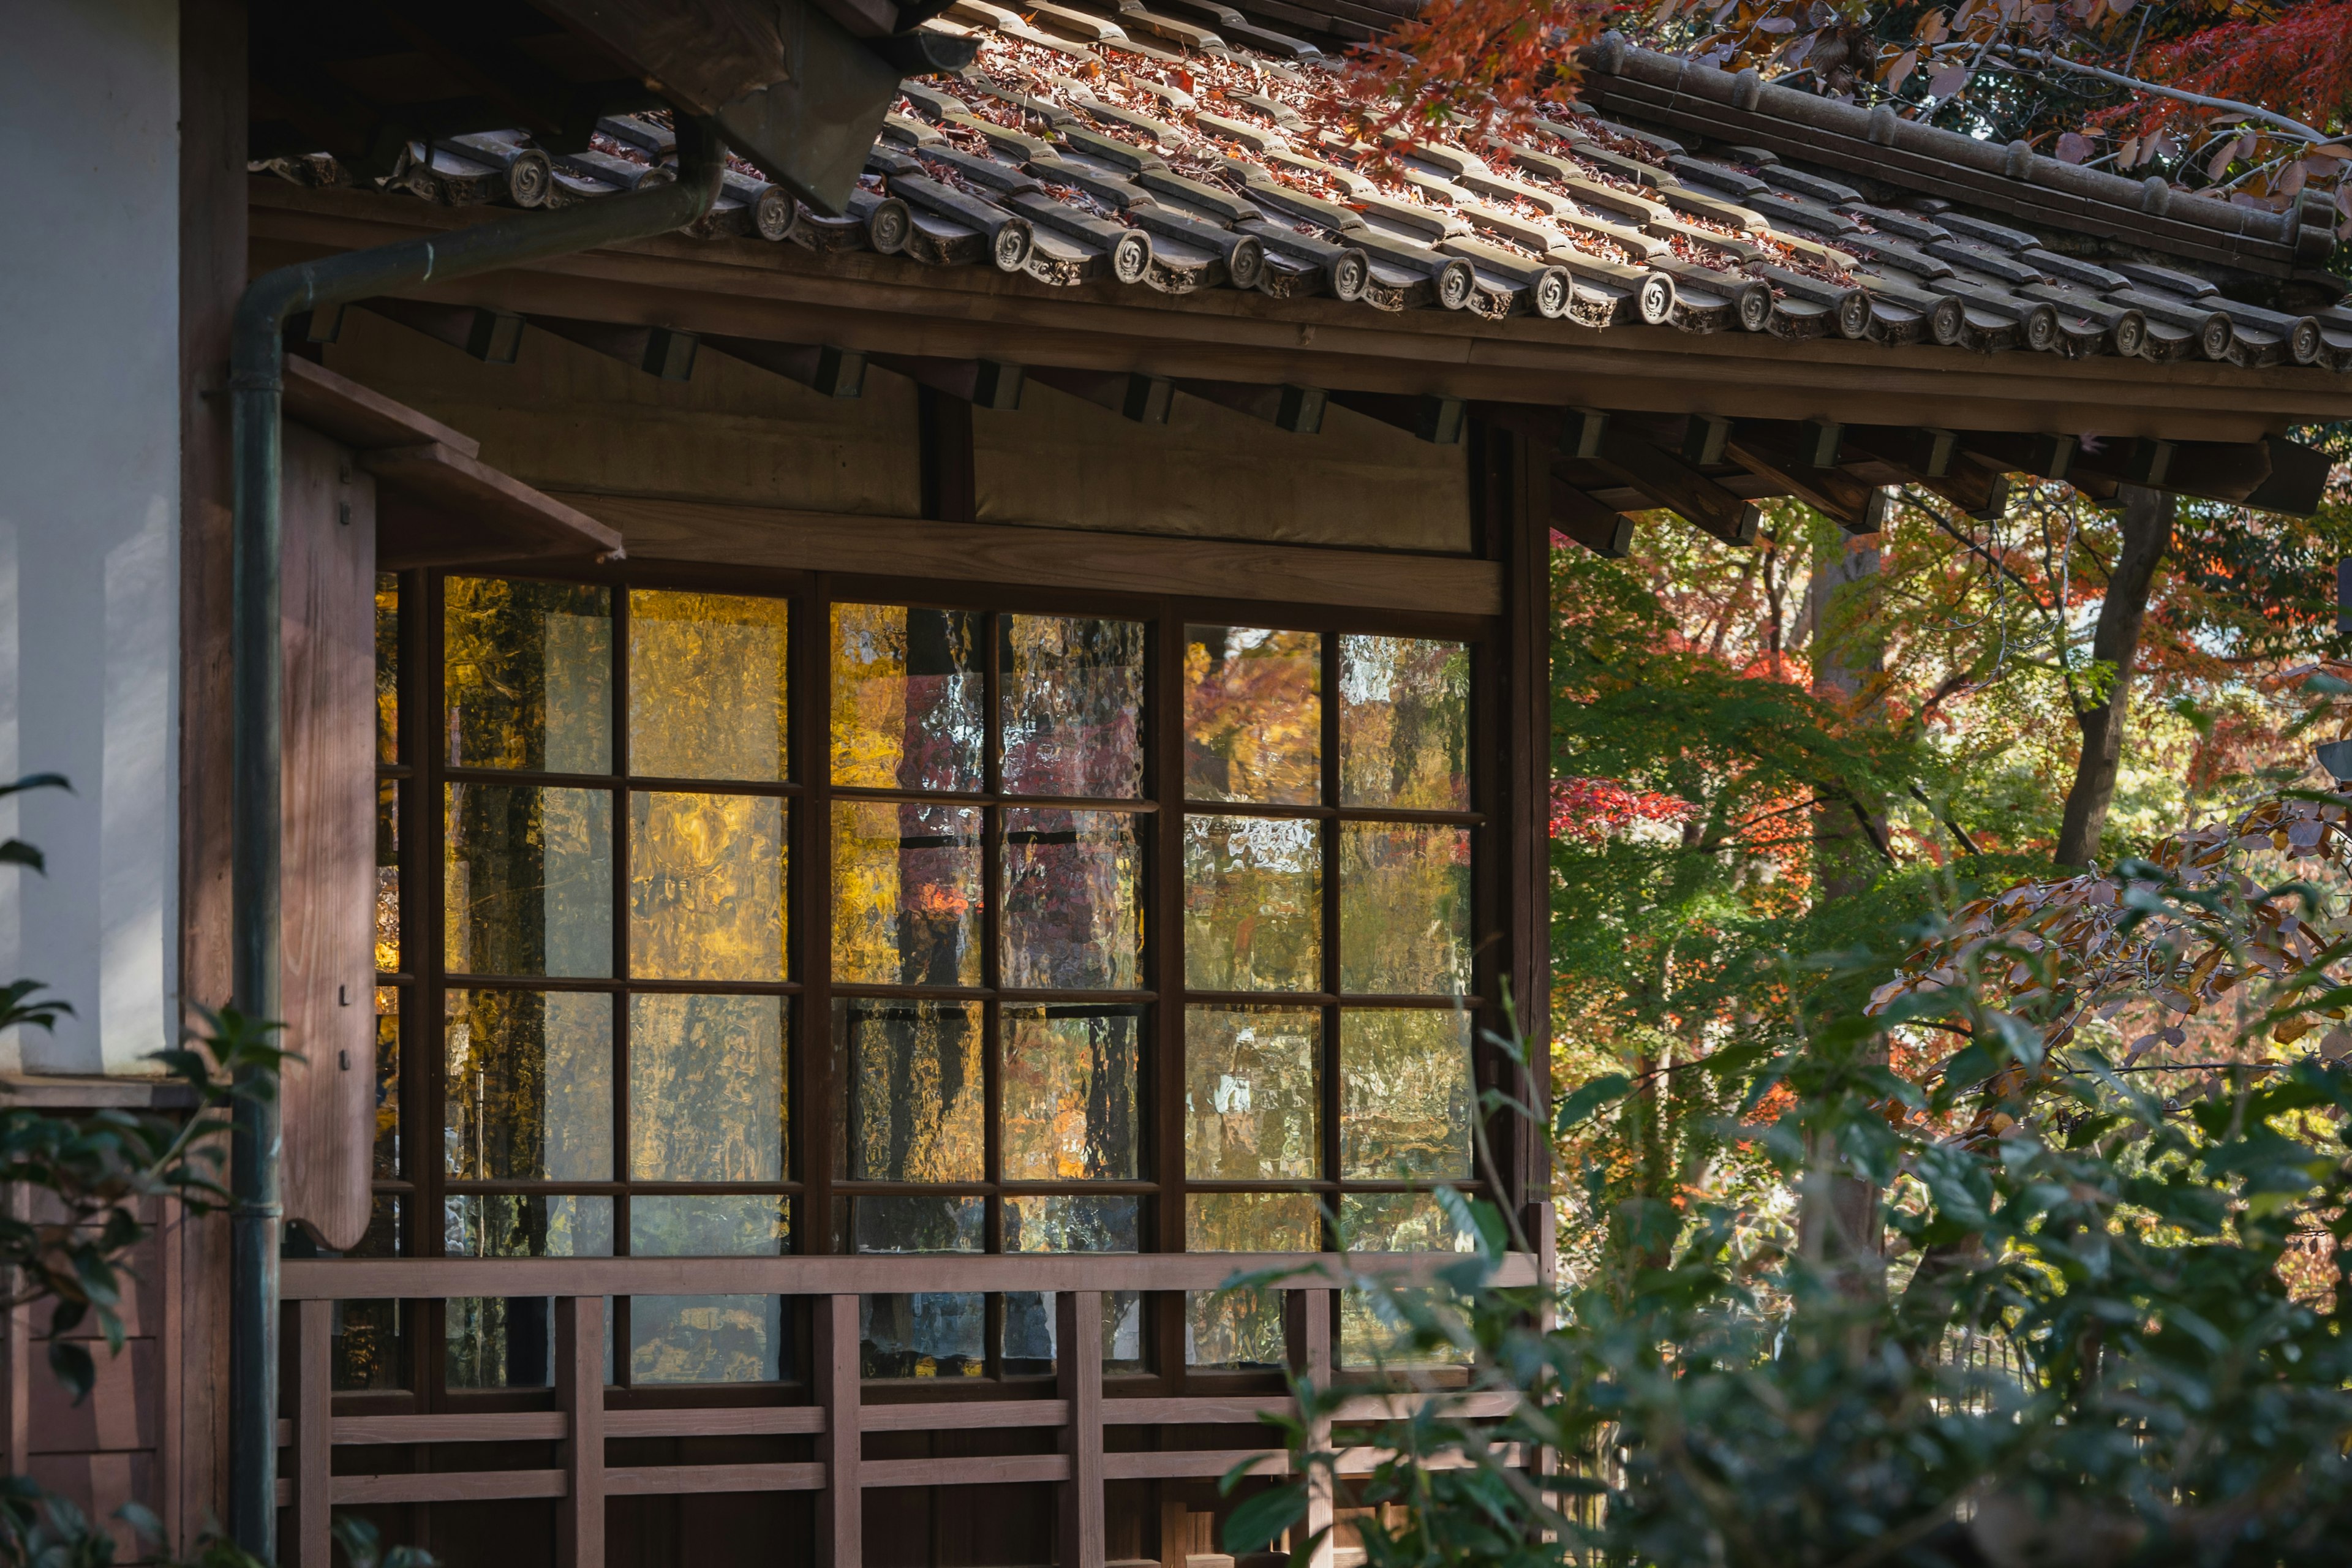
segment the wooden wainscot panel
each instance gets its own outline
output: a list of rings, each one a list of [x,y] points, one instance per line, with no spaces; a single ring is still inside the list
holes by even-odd
[[[284,433],[282,615],[285,649],[283,1045],[300,1058],[288,1062],[283,1082],[286,1211],[331,1248],[356,1245],[369,1222],[373,1135],[375,921],[374,647],[375,488],[347,447],[291,424]]]
[[[1450,557],[1203,540],[1181,540],[1003,524],[940,522],[788,510],[779,509],[558,492],[558,497],[622,532],[631,557],[768,567],[1330,605],[1480,616],[1499,614],[1503,596],[1502,567],[1493,563]]]

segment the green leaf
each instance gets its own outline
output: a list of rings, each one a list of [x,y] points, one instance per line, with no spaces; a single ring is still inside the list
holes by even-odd
[[[1560,1136],[1591,1118],[1608,1103],[1623,1096],[1631,1086],[1631,1079],[1623,1073],[1612,1073],[1591,1079],[1563,1100],[1555,1116],[1554,1133]]]
[[[1223,1531],[1224,1550],[1236,1555],[1264,1550],[1288,1530],[1304,1520],[1307,1507],[1304,1486],[1292,1483],[1265,1491],[1244,1500],[1228,1518]]]
[[[73,1394],[73,1403],[78,1406],[94,1388],[95,1376],[94,1362],[88,1350],[77,1342],[50,1340],[47,1350],[47,1361],[53,1374]]]

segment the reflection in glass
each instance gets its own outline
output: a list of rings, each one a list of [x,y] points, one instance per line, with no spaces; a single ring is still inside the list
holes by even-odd
[[[1143,765],[1139,735],[1144,684],[1144,626],[1138,622],[1009,615],[1001,617],[1001,770],[1003,787],[1009,794],[1073,797],[1134,798],[1141,794]]]
[[[974,1182],[985,1179],[981,1005],[894,999],[838,999],[834,1007],[839,1115],[836,1141],[841,1174],[854,1180],[940,1183]]]
[[[984,1200],[977,1196],[898,1194],[855,1198],[855,1248],[861,1254],[981,1252],[983,1244]]]
[[[1194,1178],[1242,1181],[1312,1179],[1321,1176],[1320,1016],[1315,1010],[1193,1006],[1185,1012],[1186,1173]]]
[[[444,643],[448,763],[459,766],[598,773],[611,771],[611,628],[608,589],[588,585],[453,576],[445,580]]]
[[[1029,1196],[1006,1201],[1004,1247],[1008,1252],[1133,1252],[1139,1249],[1139,1199],[1093,1196]],[[1008,1292],[1004,1297],[1000,1352],[1007,1375],[1053,1372],[1058,1339],[1055,1292]],[[1102,1299],[1105,1365],[1139,1360],[1139,1296],[1133,1292],[1107,1292]],[[1122,1332],[1131,1342],[1121,1347]]]
[[[1015,988],[1129,990],[1137,988],[1142,940],[1139,893],[1140,862],[1134,816],[1128,813],[1009,807],[1004,812],[1002,984]]]
[[[1473,1230],[1457,1223],[1433,1192],[1345,1194],[1339,1211],[1341,1234],[1349,1249],[1370,1252],[1475,1252],[1478,1242]],[[1403,1368],[1467,1364],[1473,1358],[1470,1350],[1455,1344],[1414,1350],[1407,1344],[1407,1321],[1392,1298],[1353,1289],[1341,1292],[1339,1358],[1343,1365]],[[1466,1321],[1442,1289],[1402,1292],[1407,1300],[1436,1311],[1441,1320],[1467,1333]]]
[[[1002,1173],[1007,1181],[1079,1181],[1135,1179],[1139,1173],[1138,1074],[1139,1011],[1123,1007],[1005,1005],[1001,1016]]]
[[[493,1258],[610,1257],[614,1249],[613,1200],[602,1196],[483,1194],[449,1197],[444,1211],[444,1249],[450,1256]],[[551,1298],[459,1298],[447,1300],[446,1318],[446,1376],[450,1388],[544,1387],[553,1381],[554,1327]],[[607,1380],[611,1375],[610,1305],[607,1301]]]
[[[1321,1249],[1320,1207],[1316,1194],[1301,1193],[1191,1193],[1186,1195],[1186,1250],[1190,1252],[1310,1252]]]
[[[396,973],[401,969],[399,803],[400,783],[387,780],[379,782],[375,843],[374,933],[374,963],[380,973]]]
[[[1362,635],[1340,637],[1339,804],[1420,810],[1468,810],[1470,804],[1468,775],[1469,654],[1465,644]]]
[[[1477,1238],[1473,1228],[1455,1220],[1433,1192],[1422,1192],[1345,1194],[1339,1214],[1342,1237],[1349,1250],[1366,1252],[1468,1252],[1477,1250]]]
[[[783,1179],[787,1118],[784,1000],[774,996],[638,994],[629,997],[629,1166],[634,1178],[648,1181],[752,1183]]]
[[[629,593],[630,772],[641,777],[774,782],[787,777],[787,600],[640,588]]]
[[[331,1387],[340,1393],[399,1389],[406,1385],[405,1318],[403,1302],[394,1300],[337,1300],[333,1305]],[[370,1223],[360,1241],[344,1255],[354,1258],[392,1258],[403,1255],[403,1198],[397,1194],[380,1194],[374,1196]]]
[[[833,975],[835,983],[926,985],[978,985],[982,980],[981,915],[984,902],[981,838],[982,813],[979,807],[919,805],[836,799],[833,804]]]
[[[374,595],[376,752],[378,763],[398,763],[399,602],[399,579],[395,574],[378,573]]]
[[[401,990],[396,986],[380,986],[373,988],[376,1015],[374,1077],[374,1133],[372,1177],[380,1180],[400,1180],[402,1115],[400,1066],[400,1030]]]
[[[1000,1352],[1003,1371],[1006,1376],[1051,1374],[1055,1369],[1058,1345],[1058,1322],[1055,1292],[1016,1292],[1006,1294]],[[1145,1371],[1142,1328],[1143,1320],[1142,1293],[1135,1291],[1102,1291],[1102,1366],[1107,1374]]]
[[[1467,1011],[1366,1008],[1343,1011],[1340,1026],[1341,1115],[1340,1119],[1341,1178],[1372,1180],[1463,1178],[1471,1174],[1475,1091],[1472,1080],[1472,1022]]]
[[[1192,816],[1184,823],[1185,984],[1197,991],[1318,991],[1321,989],[1321,838],[1318,823],[1301,819]]]
[[[1312,804],[1321,799],[1320,634],[1254,628],[1188,626],[1184,655],[1185,721],[1185,795],[1188,799]]]
[[[612,799],[604,791],[450,783],[446,786],[445,961],[449,972],[525,976],[601,977],[612,973]]]
[[[604,994],[457,989],[446,992],[445,1168],[451,1176],[479,1180],[610,1180],[613,1173],[613,999]]]
[[[775,982],[786,978],[786,802],[773,797],[709,794],[635,792],[631,797],[629,963],[632,974],[642,977]]]
[[[1340,826],[1340,989],[1354,994],[1433,995],[1466,994],[1471,978],[1470,829],[1433,825],[1348,822]]]
[[[771,1296],[640,1296],[632,1297],[630,1307],[630,1365],[632,1381],[638,1384],[702,1384],[775,1381],[782,1375],[783,1326],[781,1298]],[[785,1199],[771,1195],[637,1195],[630,1200],[630,1253],[643,1257],[775,1256],[788,1249]]]
[[[985,1297],[976,1293],[920,1293],[906,1295],[870,1295],[860,1298],[861,1376],[876,1379],[979,1376],[984,1372]]]
[[[833,607],[832,780],[838,786],[972,792],[982,788],[984,651],[979,638],[982,616],[970,612],[868,605],[837,605]]]

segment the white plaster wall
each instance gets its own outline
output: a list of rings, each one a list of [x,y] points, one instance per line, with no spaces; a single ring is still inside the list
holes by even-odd
[[[175,1028],[178,612],[178,12],[176,0],[0,0],[0,779],[37,771],[66,773],[76,793],[37,792],[0,804],[0,832],[22,836],[46,852],[47,876],[0,867],[0,982],[26,975],[45,981],[77,1009],[55,1032],[0,1041],[0,1070],[143,1072]]]

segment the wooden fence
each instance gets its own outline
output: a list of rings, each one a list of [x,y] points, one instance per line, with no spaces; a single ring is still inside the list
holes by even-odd
[[[1063,1568],[1101,1568],[1105,1558],[1105,1484],[1114,1480],[1215,1478],[1255,1456],[1257,1474],[1287,1474],[1286,1457],[1263,1450],[1106,1451],[1107,1426],[1255,1423],[1262,1410],[1291,1410],[1287,1398],[1104,1397],[1101,1297],[1108,1291],[1213,1290],[1242,1272],[1306,1268],[1281,1287],[1309,1293],[1303,1312],[1290,1313],[1293,1361],[1320,1382],[1331,1375],[1329,1292],[1336,1279],[1370,1274],[1403,1285],[1425,1280],[1459,1258],[1445,1254],[1324,1256],[1192,1255],[287,1260],[282,1286],[296,1348],[291,1420],[281,1423],[281,1502],[293,1510],[289,1542],[299,1568],[330,1563],[330,1512],[338,1506],[538,1498],[557,1499],[559,1568],[604,1568],[604,1500],[623,1495],[768,1490],[816,1492],[819,1559],[832,1568],[856,1568],[862,1561],[860,1489],[1053,1482],[1058,1487]],[[331,1409],[331,1321],[336,1300],[555,1299],[555,1410],[540,1412],[335,1416]],[[812,1404],[785,1406],[607,1411],[604,1397],[604,1297],[771,1295],[806,1299],[813,1323]],[[870,1405],[862,1402],[858,1311],[861,1294],[1052,1291],[1057,1318],[1056,1398]],[[331,1461],[337,1447],[530,1441],[559,1444],[556,1468],[335,1475]],[[814,1436],[814,1462],[607,1466],[606,1438],[785,1435]],[[1055,1454],[949,1458],[865,1459],[865,1432],[1056,1428]],[[1360,1396],[1340,1409],[1339,1424],[1381,1422],[1438,1398],[1465,1417],[1503,1416],[1511,1394],[1400,1393]],[[1538,1279],[1538,1258],[1514,1253],[1501,1261],[1496,1283],[1525,1285]],[[1361,1447],[1340,1451],[1342,1472],[1370,1470],[1381,1452]],[[1319,1490],[1310,1500],[1309,1531],[1330,1521],[1334,1500]]]

